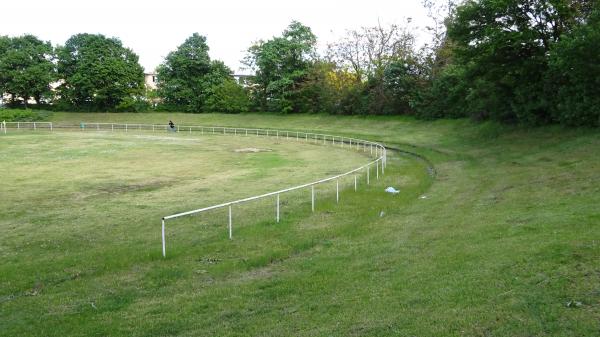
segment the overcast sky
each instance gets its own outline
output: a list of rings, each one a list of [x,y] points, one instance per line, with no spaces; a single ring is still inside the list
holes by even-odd
[[[4,2],[1,6],[0,35],[15,36],[30,33],[55,44],[63,44],[72,35],[78,33],[100,33],[110,37],[119,37],[124,45],[139,55],[141,64],[147,71],[151,71],[162,62],[163,58],[194,32],[207,36],[211,59],[220,59],[236,72],[240,72],[240,61],[253,41],[279,35],[292,20],[297,20],[310,27],[318,37],[320,50],[328,43],[343,35],[345,30],[376,25],[379,20],[382,24],[403,23],[406,17],[413,18],[413,24],[422,27],[426,25],[428,20],[419,0],[302,0],[291,1],[277,0],[213,0],[209,1],[189,0],[150,0],[142,1],[120,0],[22,0]],[[425,35],[421,30],[416,34]]]

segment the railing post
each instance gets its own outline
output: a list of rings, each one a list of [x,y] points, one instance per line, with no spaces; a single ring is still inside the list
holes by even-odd
[[[314,214],[315,208],[315,198],[314,185],[311,185],[311,209]]]
[[[54,123],[50,122],[50,130],[53,131],[53,124]]]
[[[192,130],[190,125],[189,129],[189,133],[191,136],[191,130]]]
[[[232,239],[232,207],[230,204],[228,209],[229,217],[229,239]]]
[[[357,191],[357,175],[354,175],[354,190]]]
[[[166,251],[165,234],[165,221],[163,217],[162,222],[162,251],[163,257],[166,257]]]
[[[111,132],[114,132],[114,123],[111,123]]]
[[[281,195],[277,194],[276,199],[276,222],[279,223],[280,219],[280,196]]]
[[[36,122],[33,122],[34,130],[36,130]]]
[[[152,131],[155,132],[155,126],[156,125],[152,124]]]
[[[126,122],[125,127],[125,131],[128,132],[128,125]]]
[[[17,122],[17,128],[20,129],[20,122]]]
[[[367,166],[367,185],[370,185],[370,166],[371,165]]]
[[[336,203],[339,203],[339,179],[336,179]]]
[[[379,160],[377,160],[376,163],[376,178],[378,181],[379,177]]]

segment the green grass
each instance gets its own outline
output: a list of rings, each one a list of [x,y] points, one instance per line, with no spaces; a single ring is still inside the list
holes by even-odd
[[[464,120],[427,122],[391,117],[339,117],[319,115],[117,114],[84,114],[54,113],[51,118],[54,122],[113,121],[195,124],[317,130],[384,141],[391,146],[423,156],[435,166],[436,178],[432,178],[423,159],[393,151],[384,178],[355,194],[345,180],[341,203],[336,206],[330,185],[318,191],[316,214],[311,214],[308,190],[283,199],[283,222],[273,222],[273,199],[234,209],[234,241],[227,240],[225,211],[173,221],[168,226],[168,258],[161,259],[158,217],[169,213],[196,207],[200,202],[187,196],[200,195],[201,205],[222,201],[225,194],[269,191],[291,180],[331,174],[339,167],[366,160],[359,154],[340,150],[328,153],[323,146],[305,145],[298,153],[285,142],[254,138],[209,137],[196,143],[193,135],[170,141],[135,136],[69,133],[58,135],[9,134],[0,136],[0,165],[4,180],[0,221],[0,335],[13,336],[115,335],[130,336],[283,336],[598,336],[600,331],[600,133],[596,130],[552,127],[508,130],[491,124],[479,125]],[[230,150],[250,146],[275,150],[251,155],[236,153]],[[217,181],[230,182],[242,191],[217,189]],[[392,185],[402,190],[396,197],[382,192],[383,188]],[[233,157],[235,170],[224,169]]]

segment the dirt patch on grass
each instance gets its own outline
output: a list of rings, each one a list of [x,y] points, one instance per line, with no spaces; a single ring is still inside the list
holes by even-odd
[[[101,196],[104,195],[113,195],[126,193],[130,192],[145,191],[150,191],[158,189],[168,184],[168,181],[150,181],[145,183],[131,184],[125,184],[127,183],[119,184],[120,183],[108,184],[102,185],[85,192],[76,193],[75,198],[76,201],[84,200],[88,198]]]
[[[235,149],[234,152],[239,153],[251,153],[268,152],[272,152],[272,150],[270,149],[265,149],[257,148],[249,147],[251,148],[247,148]]]

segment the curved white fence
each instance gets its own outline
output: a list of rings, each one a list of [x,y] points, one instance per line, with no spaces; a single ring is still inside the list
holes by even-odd
[[[344,173],[315,181],[271,192],[197,209],[165,216],[161,220],[162,252],[164,258],[166,254],[165,221],[226,207],[228,208],[228,221],[229,239],[233,236],[232,206],[260,199],[271,197],[276,197],[276,222],[280,221],[280,195],[285,193],[307,188],[311,188],[311,211],[315,211],[315,186],[328,182],[336,181],[336,201],[339,202],[339,178],[354,175],[354,189],[357,190],[357,174],[364,172],[366,176],[366,183],[370,184],[371,167],[375,166],[376,179],[379,179],[379,175],[384,173],[387,162],[387,152],[385,147],[379,143],[355,138],[310,132],[272,129],[242,128],[215,126],[187,126],[183,125],[172,128],[167,125],[160,124],[114,123],[94,123],[82,122],[78,124],[54,124],[47,122],[6,122],[3,126],[5,134],[8,127],[15,129],[43,129],[51,131],[57,129],[77,129],[83,131],[114,131],[130,132],[141,131],[164,132],[179,132],[209,134],[268,137],[314,143],[364,151],[373,156],[373,160],[359,167]]]

